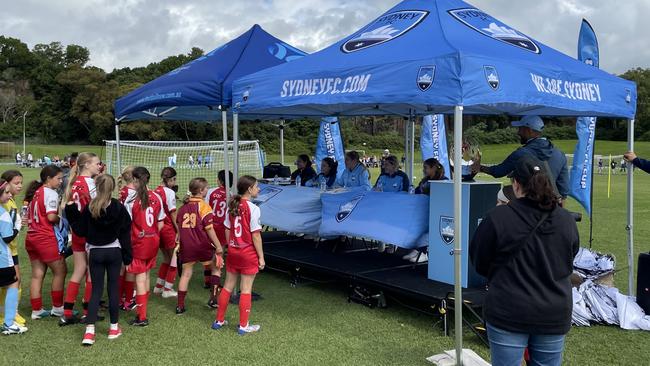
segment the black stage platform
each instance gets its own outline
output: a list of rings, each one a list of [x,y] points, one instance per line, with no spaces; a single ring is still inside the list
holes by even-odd
[[[447,320],[449,312],[453,311],[453,285],[427,279],[428,263],[413,264],[401,258],[407,251],[401,250],[394,254],[378,253],[369,242],[358,240],[316,242],[311,239],[306,239],[277,231],[268,231],[263,233],[264,251],[268,269],[289,273],[292,286],[296,286],[303,280],[333,280],[347,284],[349,288],[349,300],[360,302],[369,306],[385,306],[387,298],[416,308],[438,316],[443,323],[445,332],[448,333]],[[482,288],[463,289],[463,299],[467,325],[483,339],[481,332],[474,329],[481,321],[479,316],[486,290]]]

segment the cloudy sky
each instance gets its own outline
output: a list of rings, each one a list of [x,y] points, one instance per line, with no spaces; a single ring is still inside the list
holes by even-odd
[[[188,52],[193,45],[208,51],[242,33],[256,23],[277,37],[308,52],[316,51],[354,32],[396,4],[398,0],[112,0],[0,0],[0,34],[21,39],[31,47],[35,44],[57,41],[82,45],[89,48],[91,53],[91,64],[110,71],[114,68],[143,66],[171,55]],[[650,67],[650,21],[646,18],[650,11],[650,0],[628,0],[622,1],[596,0],[472,0],[471,4],[545,44],[573,56],[576,52],[577,37],[581,19],[588,18],[599,38],[601,57],[601,68],[613,73],[621,73],[633,67]]]

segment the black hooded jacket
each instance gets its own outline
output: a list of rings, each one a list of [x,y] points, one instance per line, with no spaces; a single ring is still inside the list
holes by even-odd
[[[507,205],[499,206],[490,211],[475,232],[469,247],[471,261],[478,273],[488,278],[489,287],[484,306],[485,321],[496,327],[514,332],[533,334],[549,334],[558,335],[567,333],[570,329],[572,308],[572,291],[569,277],[573,270],[573,259],[579,248],[579,236],[575,220],[567,210],[558,207],[548,212],[548,217],[527,241],[529,234],[541,219],[544,211],[539,208],[535,202],[526,198],[513,200]]]
[[[97,220],[93,218],[88,207],[80,213],[76,204],[70,204],[66,205],[65,210],[66,216],[73,231],[78,235],[86,238],[87,242],[92,245],[99,247],[113,243],[116,239],[119,240],[124,264],[127,265],[131,263],[132,259],[131,232],[131,219],[129,214],[125,207],[116,199],[111,199],[110,204]]]

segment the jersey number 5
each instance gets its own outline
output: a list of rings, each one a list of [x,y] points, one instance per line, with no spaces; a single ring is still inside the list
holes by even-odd
[[[196,227],[196,225],[197,217],[195,213],[185,213],[183,216],[182,228],[187,229],[192,229]]]
[[[240,238],[242,237],[242,231],[243,231],[241,223],[241,216],[236,216],[234,222],[234,231],[235,237]]]

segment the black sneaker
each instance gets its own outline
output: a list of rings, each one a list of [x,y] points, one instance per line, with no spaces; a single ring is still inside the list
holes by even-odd
[[[59,326],[61,327],[78,323],[80,322],[79,318],[78,318],[74,316],[69,317],[61,316],[59,320]]]
[[[145,327],[149,325],[148,319],[145,319],[141,320],[136,316],[133,320],[129,321],[129,324],[133,326]]]
[[[120,309],[124,311],[130,311],[134,310],[137,306],[136,302],[134,301],[132,301],[132,302],[128,304],[124,303],[120,306]]]
[[[218,307],[218,301],[215,299],[211,299],[207,302],[207,306],[213,309],[219,308]]]
[[[177,315],[180,315],[186,312],[186,308],[184,307],[179,307],[177,306],[175,311]]]
[[[83,315],[79,321],[79,322],[83,324],[86,324],[87,315]],[[98,314],[97,317],[96,321],[101,321],[105,320],[105,316],[101,315]]]

